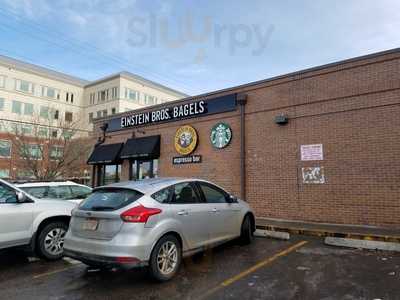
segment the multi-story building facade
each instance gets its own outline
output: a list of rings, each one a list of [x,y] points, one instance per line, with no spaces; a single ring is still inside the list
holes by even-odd
[[[18,179],[26,176],[26,172],[19,169],[15,163],[19,158],[17,149],[13,149],[12,137],[21,133],[27,137],[50,136],[55,138],[74,130],[74,137],[88,137],[93,129],[93,119],[179,99],[188,96],[180,92],[128,72],[122,72],[94,81],[85,80],[4,56],[0,56],[0,178]],[[32,152],[41,145],[32,145]]]

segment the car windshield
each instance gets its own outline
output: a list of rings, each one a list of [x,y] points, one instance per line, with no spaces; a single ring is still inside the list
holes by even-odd
[[[109,189],[102,189],[94,191],[90,196],[83,201],[79,207],[79,209],[84,210],[107,211],[116,210],[128,205],[134,202],[144,195],[136,190],[124,189]]]

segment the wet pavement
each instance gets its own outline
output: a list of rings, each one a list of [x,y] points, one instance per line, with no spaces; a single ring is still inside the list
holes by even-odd
[[[322,239],[299,236],[294,236],[289,242],[262,238],[257,238],[251,246],[240,246],[233,242],[208,252],[205,256],[186,259],[179,273],[172,281],[161,284],[151,280],[145,270],[89,272],[83,264],[63,260],[51,263],[40,260],[29,261],[26,253],[14,250],[0,252],[0,299],[27,299],[31,300],[42,299],[220,299],[394,299],[400,299],[400,253],[394,253],[336,248],[324,245]]]

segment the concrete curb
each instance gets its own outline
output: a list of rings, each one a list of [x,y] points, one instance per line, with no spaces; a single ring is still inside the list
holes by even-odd
[[[254,236],[261,237],[276,238],[274,239],[289,240],[290,238],[290,234],[286,232],[273,231],[257,229],[256,230],[254,233]]]
[[[367,240],[362,240],[343,238],[330,237],[326,237],[325,240],[325,244],[335,246],[355,248],[359,248],[372,250],[376,250],[393,251],[400,252],[400,243],[387,242]]]

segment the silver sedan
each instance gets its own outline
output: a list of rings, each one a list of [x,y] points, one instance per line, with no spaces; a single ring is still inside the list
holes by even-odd
[[[171,279],[179,268],[183,256],[187,256],[239,237],[242,243],[247,244],[251,242],[255,228],[255,220],[253,212],[247,203],[228,193],[218,186],[203,180],[195,179],[159,178],[140,181],[123,182],[95,188],[92,194],[73,211],[70,226],[65,239],[64,249],[65,255],[81,261],[89,266],[102,267],[118,267],[129,268],[141,266],[147,266],[155,279],[162,281]]]

